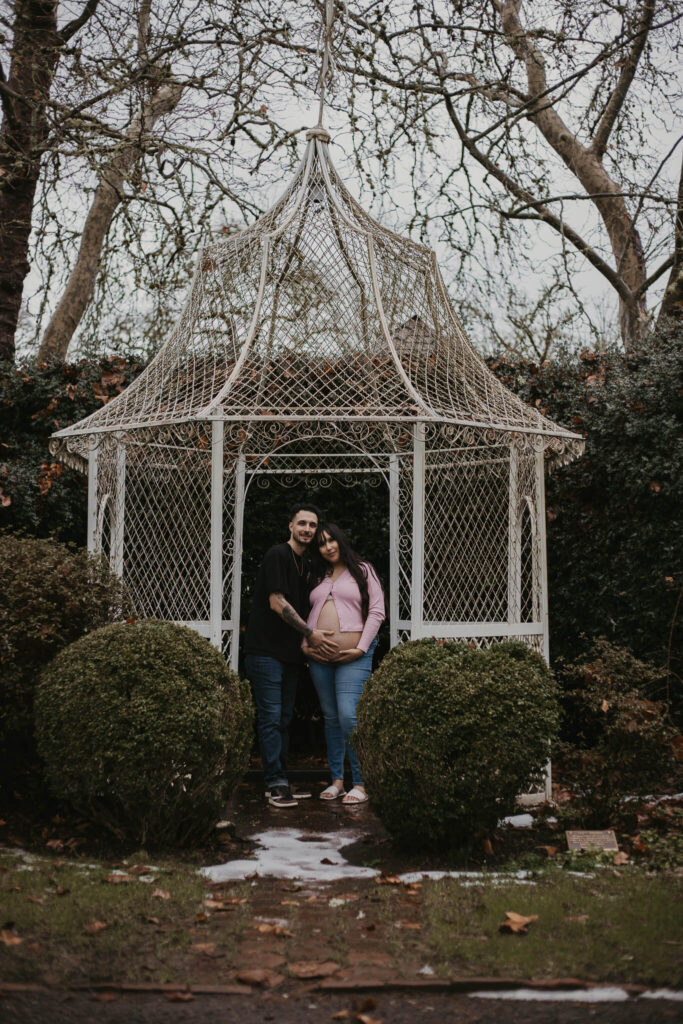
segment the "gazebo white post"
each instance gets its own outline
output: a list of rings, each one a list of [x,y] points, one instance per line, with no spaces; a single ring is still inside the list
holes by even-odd
[[[413,475],[412,556],[411,579],[411,640],[422,637],[424,613],[423,605],[424,591],[424,522],[425,500],[425,426],[423,422],[415,422],[413,429]]]
[[[508,527],[508,624],[514,624],[519,623],[521,618],[521,526],[519,514],[518,488],[519,470],[519,453],[515,444],[511,441],[510,448]]]
[[[222,420],[213,420],[212,425],[211,462],[210,536],[210,633],[209,638],[212,644],[220,650],[222,646],[223,582],[223,481],[224,424]]]
[[[110,568],[119,576],[123,576],[124,550],[125,511],[126,445],[118,444],[116,450],[115,473],[115,496],[110,546]]]
[[[235,469],[235,498],[234,519],[231,609],[232,637],[230,659],[230,667],[236,672],[238,671],[239,655],[241,592],[241,573],[243,546],[243,530],[245,495],[245,471],[246,461],[244,455],[239,455],[237,461]]]
[[[87,550],[93,555],[97,549],[96,533],[97,529],[97,512],[98,472],[99,445],[96,437],[89,437],[88,462],[87,520],[86,537]]]
[[[539,563],[533,575],[540,590],[540,618],[543,628],[543,657],[549,665],[549,622],[546,535],[545,480],[544,452],[542,447],[536,454],[535,459],[537,526],[537,547]],[[552,801],[552,767],[550,758],[546,764],[545,783],[545,801]]]
[[[398,455],[391,454],[389,460],[389,606],[390,628],[390,647],[398,645],[399,625],[399,574],[400,570],[399,561],[399,470]]]

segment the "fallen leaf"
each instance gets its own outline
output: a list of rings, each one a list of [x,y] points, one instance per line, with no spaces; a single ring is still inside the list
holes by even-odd
[[[374,880],[377,884],[396,885],[401,885],[401,878],[397,875],[382,875]]]
[[[173,1002],[188,1002],[194,1000],[195,996],[191,992],[183,991],[179,991],[177,992],[165,993],[167,1000]]]
[[[538,915],[525,916],[514,912],[506,912],[506,920],[499,926],[499,931],[523,935],[527,934],[528,925],[538,920]]]
[[[400,920],[395,922],[395,926],[401,929],[410,930],[422,930],[422,924],[417,922],[404,921]]]
[[[107,923],[99,920],[97,920],[89,924],[84,925],[84,929],[87,933],[92,934],[97,934],[107,928]]]
[[[209,919],[209,915],[203,912],[200,912],[195,915],[195,923],[206,923]]]
[[[262,969],[252,969],[239,972],[236,976],[236,980],[248,985],[259,986],[266,984],[268,980],[268,975],[266,971]]]
[[[559,851],[559,847],[551,845],[539,845],[534,848],[545,852],[548,857],[554,857]]]
[[[153,916],[146,916],[145,919],[146,922],[156,924],[154,925],[159,925],[160,923],[159,919],[157,917]]]
[[[586,914],[571,916],[567,916],[564,920],[568,921],[580,923],[585,923],[590,917]]]
[[[355,1020],[359,1022],[359,1024],[382,1024],[382,1019],[374,1018],[364,1013],[359,1013],[355,1015]]]
[[[301,906],[300,901],[292,900],[284,900],[280,902],[282,906]]]
[[[289,972],[298,978],[303,979],[308,979],[328,977],[337,972],[340,968],[339,964],[330,960],[322,962],[306,961],[300,961],[288,964],[287,967]]]
[[[64,844],[61,840],[57,839],[53,839],[46,842],[46,848],[53,850],[60,850],[64,848]]]
[[[601,709],[603,712],[607,712],[610,706],[607,700],[603,699],[601,703]]]
[[[256,926],[259,932],[264,934],[271,933],[277,936],[286,937],[293,937],[293,932],[280,925],[274,924],[262,923]]]
[[[484,853],[488,856],[493,856],[494,853],[491,841],[489,838],[484,838],[482,841],[482,845]]]
[[[207,909],[219,911],[225,909],[225,903],[220,900],[215,900],[211,898],[206,898],[208,899],[204,899],[203,904]]]
[[[192,952],[208,955],[215,953],[215,943],[211,942],[206,943],[195,943],[190,946]]]
[[[43,905],[44,901],[44,898],[31,895],[27,895],[27,900],[34,903],[38,904]]]
[[[6,946],[15,946],[22,943],[23,939],[14,933],[9,929],[2,929],[0,932],[0,941]]]
[[[71,890],[58,885],[55,891],[57,896],[64,896],[69,894]]]
[[[376,1000],[372,996],[368,996],[363,1000],[358,1007],[356,1012],[361,1013],[372,1010],[376,1008]]]
[[[120,884],[131,883],[135,881],[134,878],[126,874],[112,874],[103,878],[103,882],[111,884]]]
[[[136,864],[126,869],[127,873],[130,875],[142,875],[151,873],[153,869],[148,866]]]
[[[170,891],[160,888],[155,888],[153,892],[151,896],[166,900],[170,899]]]
[[[326,865],[335,865],[339,862],[335,862],[328,858],[326,857],[321,859],[320,863]]]
[[[104,992],[96,995],[92,997],[92,1000],[102,1003],[107,1003],[115,1001],[118,998],[116,994],[111,992]]]
[[[349,1009],[345,1009],[335,1012],[331,1017],[332,1020],[347,1020],[351,1017],[351,1013]]]
[[[629,859],[628,854],[624,851],[618,851],[613,858],[612,863],[616,866],[620,866],[628,863]]]

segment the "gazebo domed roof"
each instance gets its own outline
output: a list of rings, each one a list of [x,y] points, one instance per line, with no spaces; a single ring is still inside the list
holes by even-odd
[[[200,253],[190,295],[171,334],[149,366],[121,395],[83,420],[55,435],[65,439],[111,431],[128,431],[207,420],[244,421],[348,421],[431,422],[542,436],[548,454],[579,454],[582,438],[548,420],[506,388],[492,373],[470,343],[450,303],[433,251],[382,226],[367,214],[344,186],[329,157],[327,132],[319,128],[311,131],[303,160],[287,190],[271,209],[245,230],[206,245]]]

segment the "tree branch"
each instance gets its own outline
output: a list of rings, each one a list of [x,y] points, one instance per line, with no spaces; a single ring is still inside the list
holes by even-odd
[[[601,159],[604,154],[610,135],[634,77],[638,63],[643,52],[655,13],[655,0],[645,0],[644,9],[630,52],[624,61],[617,83],[608,101],[590,147],[591,152]]]
[[[633,300],[633,293],[620,276],[584,239],[561,219],[550,211],[527,190],[521,186],[477,147],[467,135],[464,128],[460,122],[450,97],[446,96],[444,100],[447,111],[462,144],[472,157],[506,188],[512,195],[538,210],[535,219],[539,219],[550,226],[569,241],[609,282],[626,304],[631,304]]]
[[[58,34],[62,43],[65,43],[85,25],[95,12],[100,0],[88,0],[84,8],[80,15],[67,24]]]

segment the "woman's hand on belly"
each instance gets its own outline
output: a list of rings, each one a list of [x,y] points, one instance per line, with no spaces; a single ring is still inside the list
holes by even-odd
[[[364,652],[358,648],[352,648],[342,651],[331,660],[338,664],[343,663],[351,662],[363,656]]]

